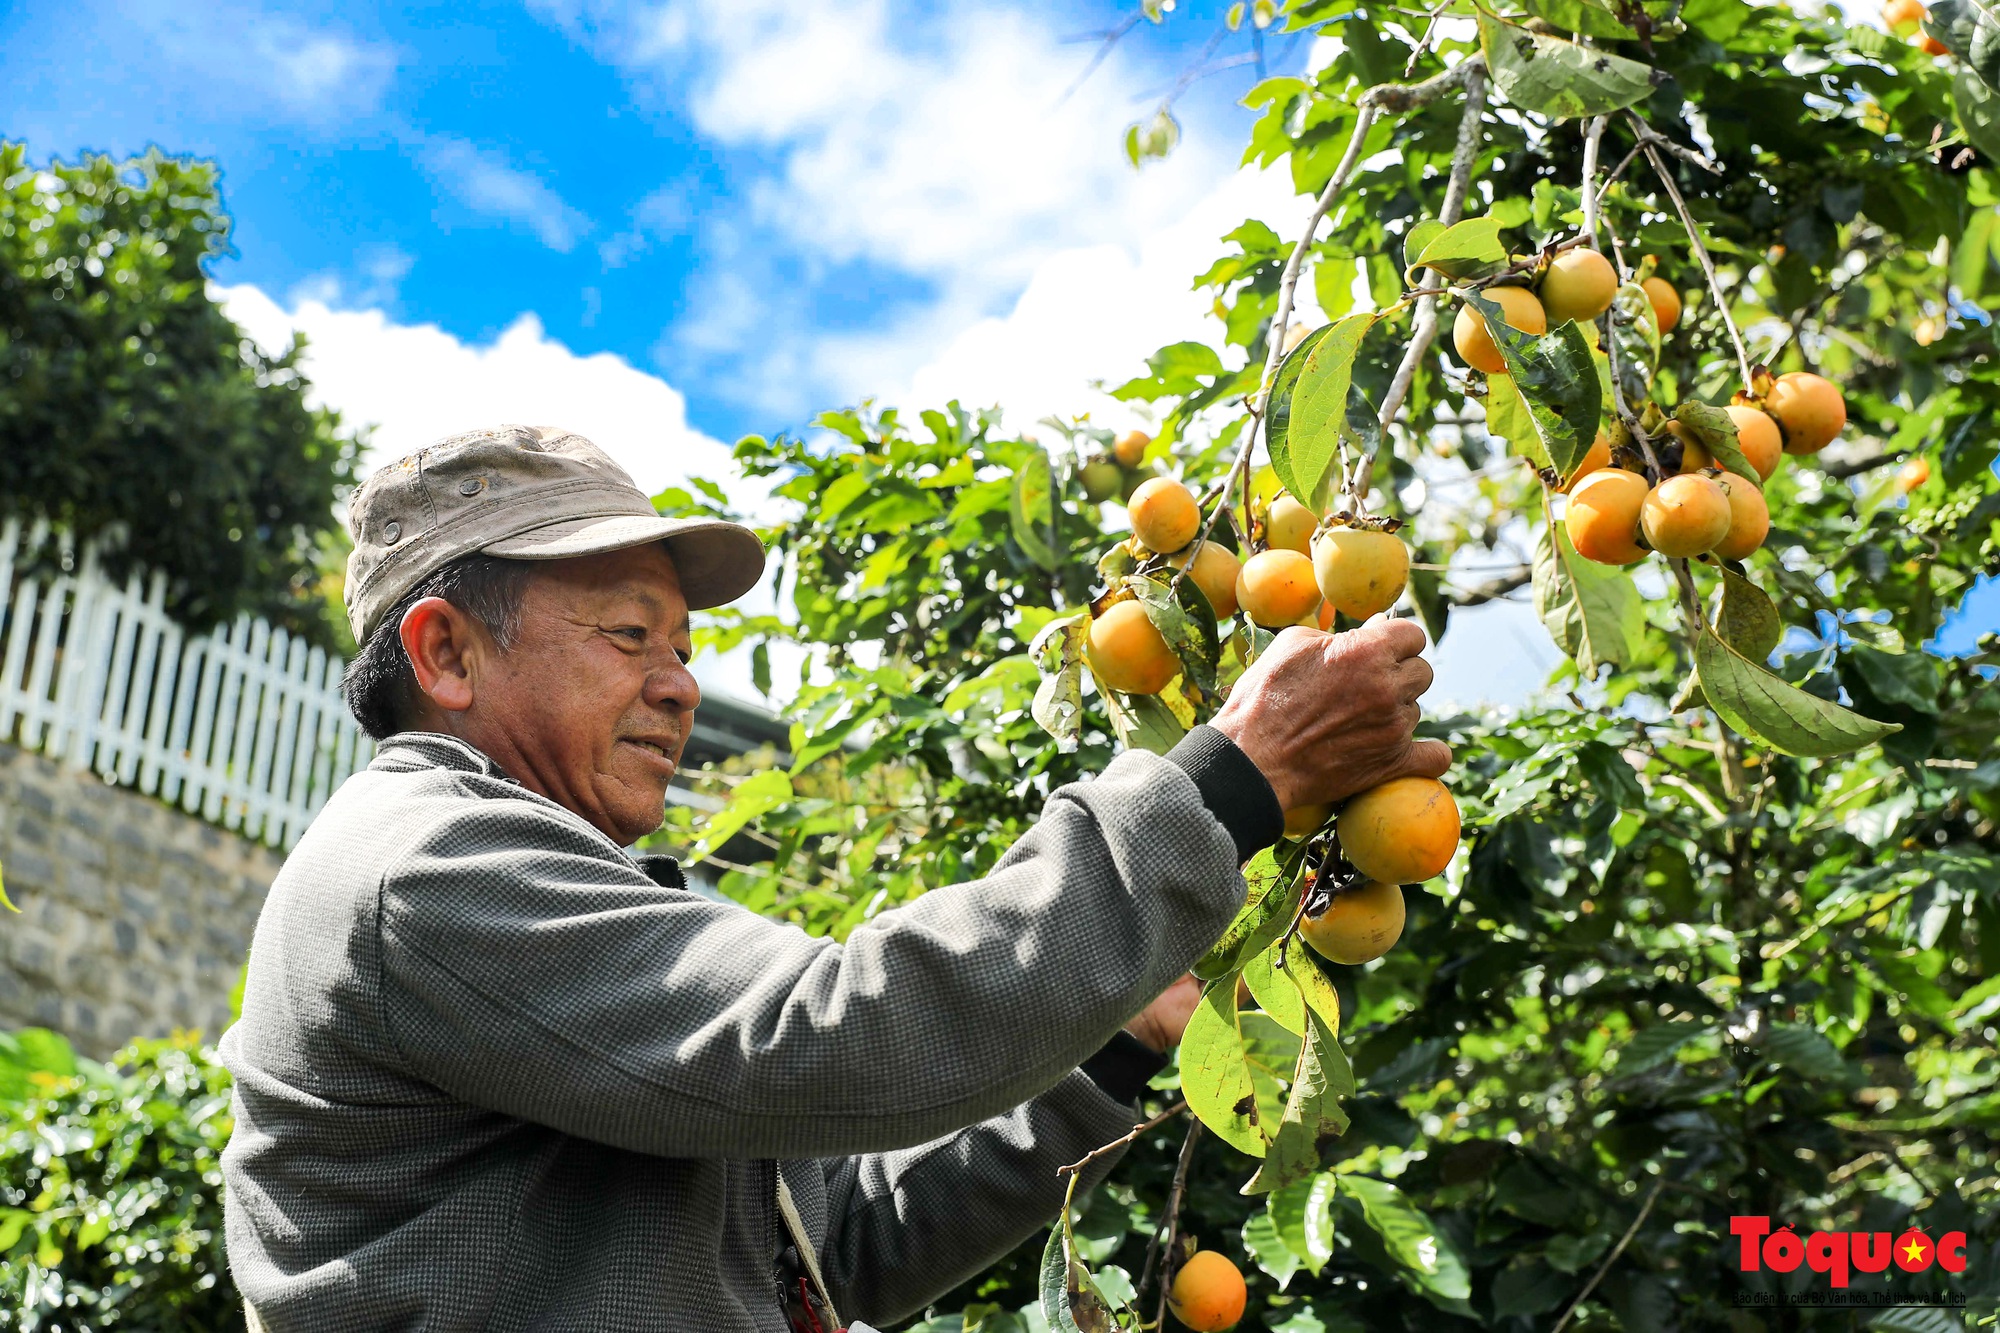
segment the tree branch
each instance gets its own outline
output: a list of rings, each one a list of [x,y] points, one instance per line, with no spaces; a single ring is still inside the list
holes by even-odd
[[[1532,569],[1524,567],[1508,574],[1462,589],[1443,589],[1444,600],[1457,607],[1469,607],[1505,598],[1509,594],[1533,582]]]
[[[1589,1282],[1565,1311],[1560,1320],[1554,1326],[1551,1333],[1562,1333],[1577,1310],[1595,1289],[1610,1268],[1623,1253],[1650,1212],[1665,1183],[1665,1176],[1657,1177],[1638,1214],[1614,1248],[1595,1272]]]
[[[1642,150],[1676,208],[1695,255],[1705,275],[1709,288],[1738,355],[1744,390],[1751,389],[1752,371],[1745,344],[1731,313],[1712,261],[1699,235],[1699,231],[1677,186],[1655,147],[1647,127],[1634,119],[1642,139]]]
[[[1058,1175],[1073,1175],[1088,1167],[1091,1163],[1136,1141],[1139,1137],[1188,1109],[1185,1100],[1178,1100],[1159,1114],[1136,1126],[1125,1134],[1095,1149],[1078,1161],[1059,1168]]]
[[[1358,100],[1356,119],[1346,151],[1318,198],[1281,274],[1278,306],[1266,337],[1267,353],[1259,387],[1250,407],[1253,420],[1230,470],[1247,472],[1249,461],[1264,426],[1265,406],[1263,396],[1283,355],[1283,335],[1290,323],[1297,287],[1305,259],[1314,244],[1317,228],[1357,170],[1368,133],[1380,111],[1404,112],[1425,105],[1484,70],[1484,56],[1474,55],[1442,74],[1414,85],[1384,84],[1367,89]],[[1213,508],[1197,537],[1197,543],[1209,539],[1222,507]],[[1193,565],[1192,559],[1175,575],[1169,587],[1175,587]]]
[[[1485,104],[1484,64],[1465,75],[1465,102],[1439,220],[1449,227],[1460,220],[1469,187],[1470,170],[1478,151],[1481,121]],[[1411,340],[1384,398],[1377,422],[1385,434],[1400,412],[1413,385],[1415,373],[1434,342],[1438,331],[1437,296],[1425,295],[1418,299]],[[1354,480],[1353,493],[1357,510],[1371,486],[1373,458],[1363,461]],[[1475,63],[1469,59],[1460,69]]]

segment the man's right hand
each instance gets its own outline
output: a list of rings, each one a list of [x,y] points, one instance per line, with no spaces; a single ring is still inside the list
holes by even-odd
[[[1338,800],[1406,775],[1439,778],[1450,765],[1451,751],[1442,741],[1413,739],[1420,712],[1416,701],[1433,683],[1432,667],[1419,656],[1427,641],[1422,630],[1409,619],[1378,619],[1356,630],[1335,635],[1298,627],[1285,629],[1238,682],[1211,724],[1226,735],[1261,769],[1285,810]]]

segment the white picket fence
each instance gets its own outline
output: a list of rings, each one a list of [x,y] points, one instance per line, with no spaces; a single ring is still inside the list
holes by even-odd
[[[163,611],[165,576],[132,574],[121,587],[102,574],[95,546],[74,550],[65,535],[40,522],[25,531],[11,518],[0,525],[0,724],[0,740],[9,740],[151,795],[251,838],[289,849],[334,789],[374,753],[339,696],[343,660],[248,615],[202,636],[190,636]],[[32,573],[34,555],[59,555],[61,574]]]

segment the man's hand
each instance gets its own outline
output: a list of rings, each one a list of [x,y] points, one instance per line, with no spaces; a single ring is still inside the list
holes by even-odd
[[[1297,627],[1285,629],[1261,658],[1241,677],[1211,724],[1228,736],[1261,769],[1285,810],[1340,800],[1395,778],[1409,776],[1441,777],[1452,757],[1442,741],[1413,739],[1420,712],[1416,702],[1434,680],[1431,667],[1419,655],[1426,643],[1424,632],[1409,619],[1377,619],[1357,630],[1334,635]]]
[[[1178,1043],[1201,998],[1204,985],[1190,973],[1175,982],[1143,1011],[1124,1026],[1125,1030],[1155,1052],[1163,1053]]]

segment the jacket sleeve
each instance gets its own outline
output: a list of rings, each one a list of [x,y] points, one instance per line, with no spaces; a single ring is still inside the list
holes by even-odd
[[[1009,1110],[1056,1085],[1208,948],[1242,901],[1241,856],[1274,838],[1283,816],[1254,765],[1218,734],[1201,727],[1171,757],[1125,753],[1100,776],[1055,792],[1037,824],[983,880],[935,890],[856,929],[843,945],[693,894],[658,888],[584,823],[537,800],[485,799],[439,820],[395,858],[380,887],[377,923],[383,1024],[410,1070],[460,1100],[631,1150],[681,1157],[819,1158],[911,1147]]]
[[[956,1285],[983,1270],[1047,1226],[1058,1214],[1069,1181],[1057,1171],[1132,1128],[1133,1107],[1116,1101],[1079,1072],[1019,1108],[917,1147],[826,1162],[827,1237],[820,1259],[836,1305],[844,1318],[887,1324],[914,1313]],[[1094,1188],[1114,1167],[1123,1150],[1093,1162],[1079,1188]]]

